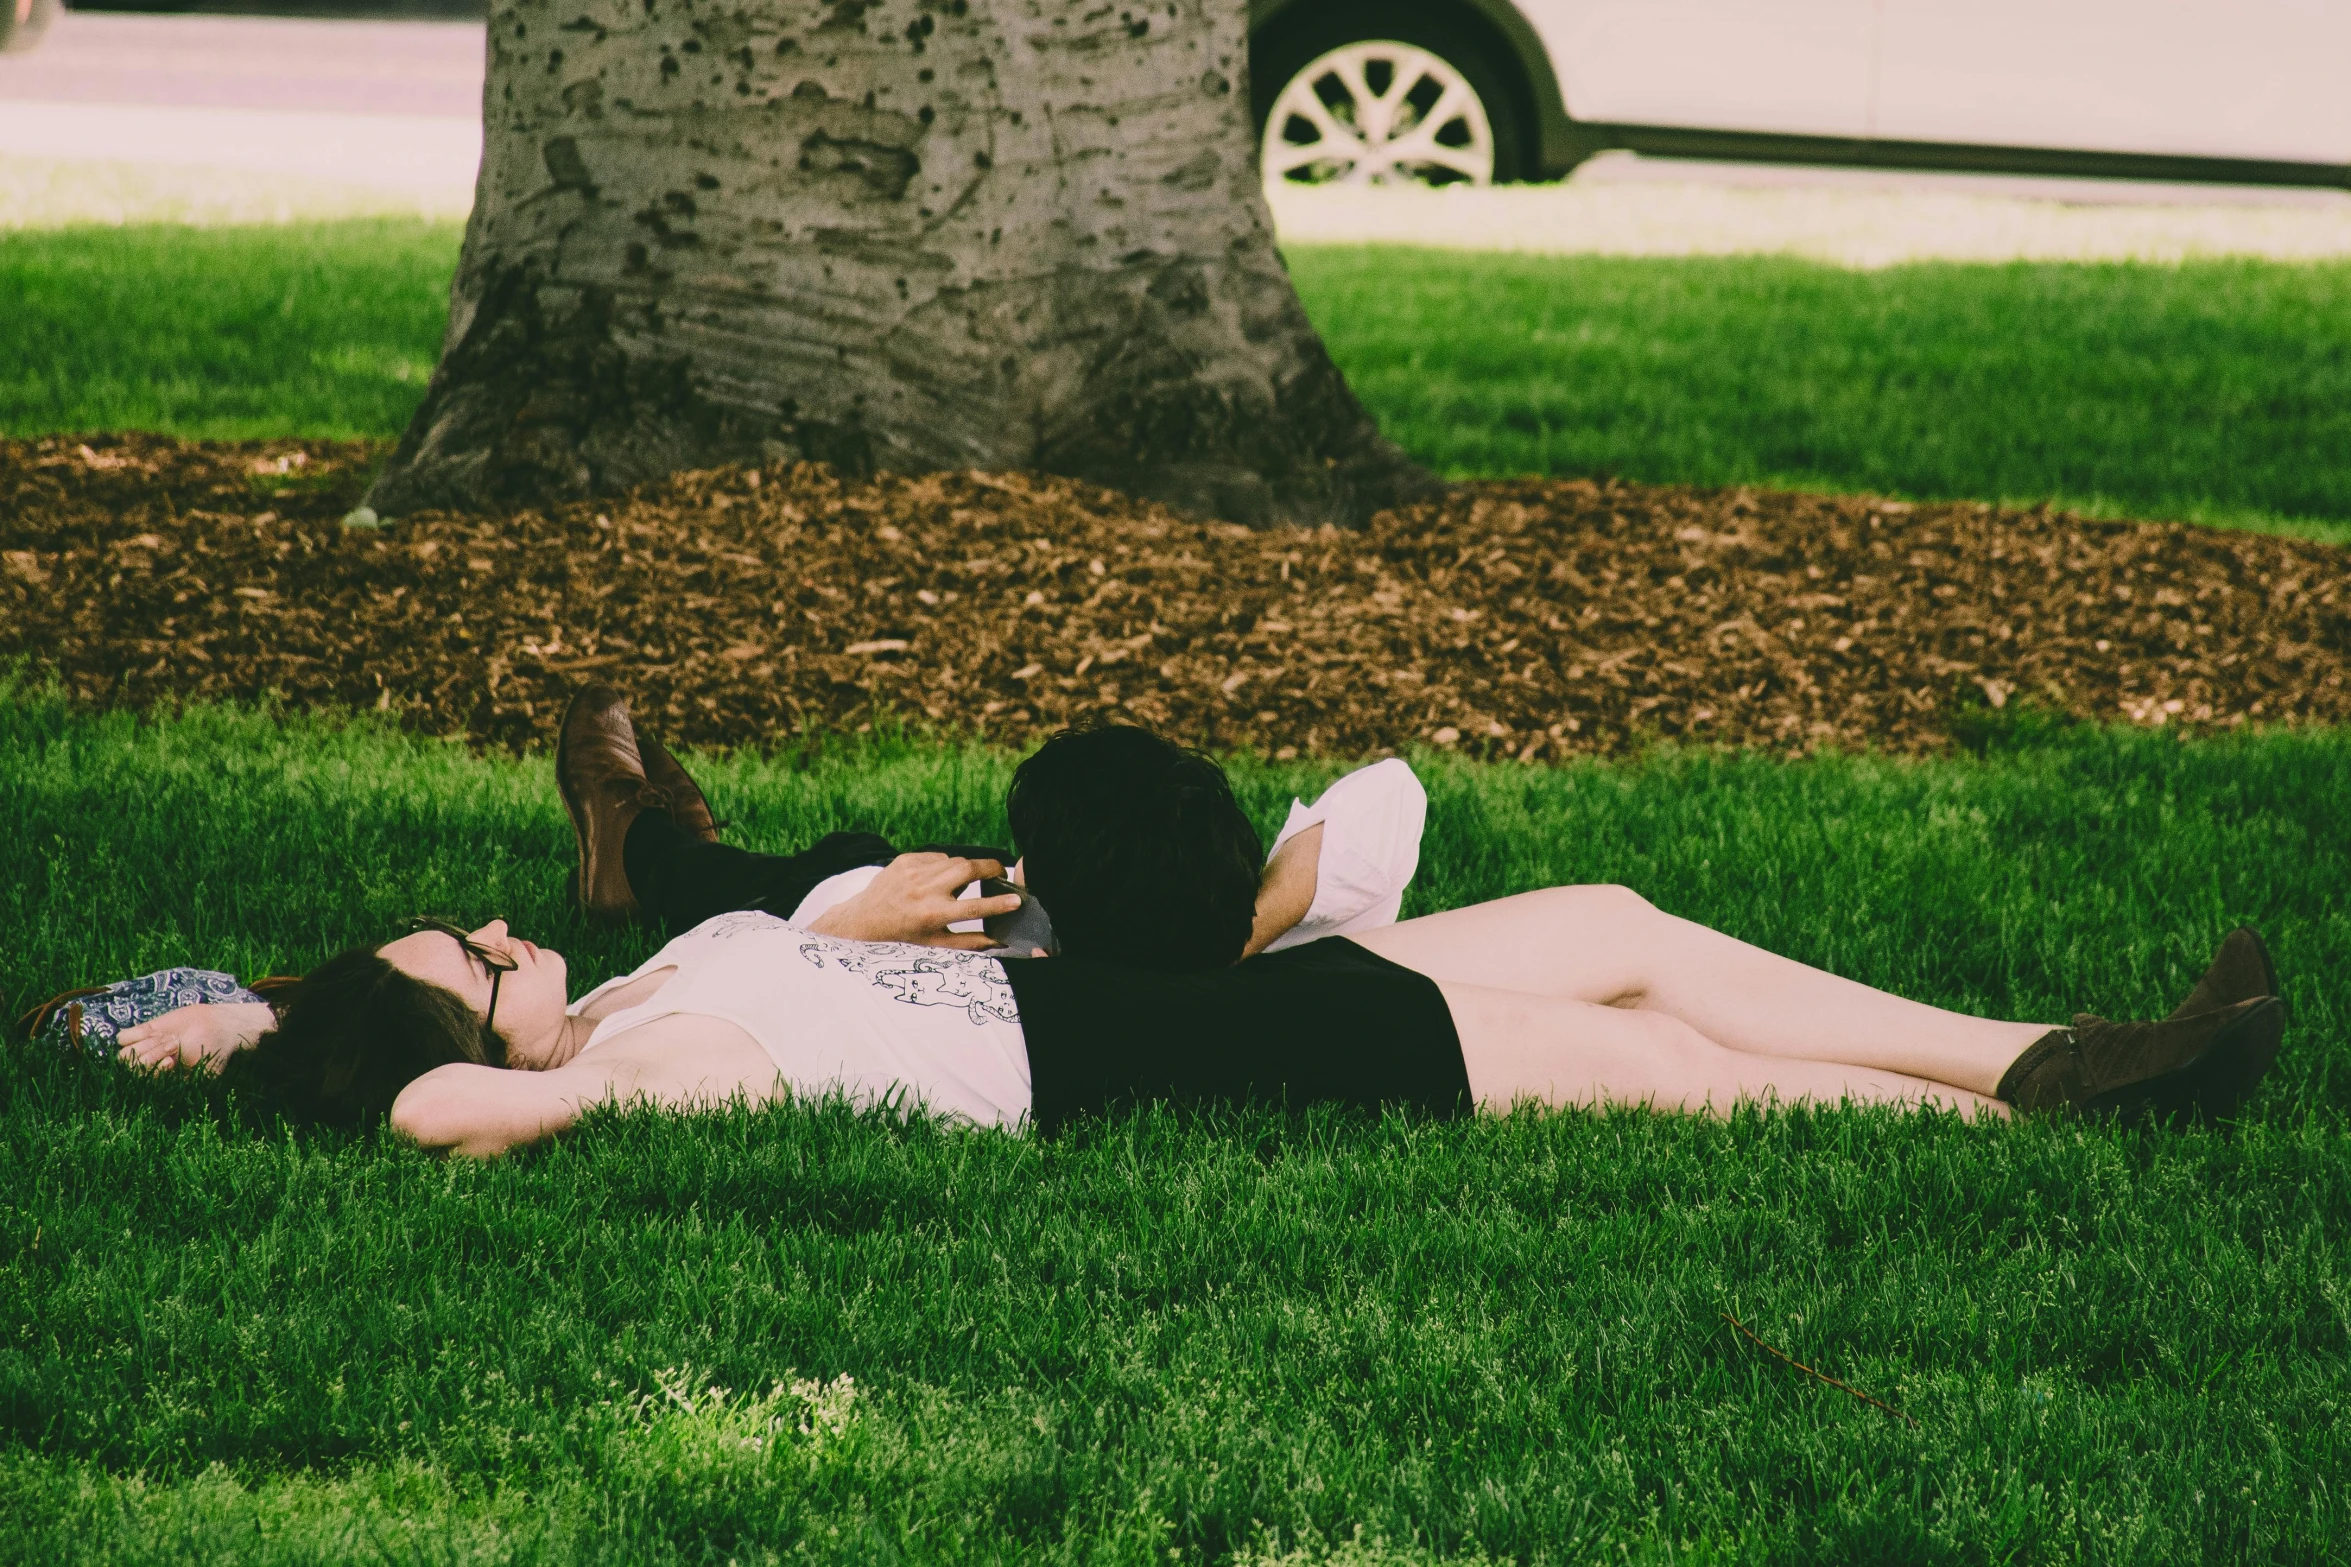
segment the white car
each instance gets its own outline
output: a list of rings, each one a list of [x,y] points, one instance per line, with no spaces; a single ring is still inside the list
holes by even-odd
[[[1251,70],[1268,180],[1465,183],[1558,178],[1594,152],[1614,147],[1677,156],[2333,186],[2351,185],[2351,0],[1251,0]]]

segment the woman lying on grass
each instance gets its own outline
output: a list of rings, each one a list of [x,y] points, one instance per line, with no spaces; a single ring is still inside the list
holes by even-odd
[[[1251,928],[1243,912],[1224,967],[1169,970],[1146,952],[1071,940],[1050,960],[925,944],[984,909],[956,893],[996,864],[935,853],[898,858],[851,899],[805,927],[760,910],[703,919],[638,968],[568,1005],[565,960],[493,923],[468,932],[436,924],[329,961],[283,997],[279,1025],[233,1065],[300,1117],[390,1123],[426,1147],[488,1156],[553,1135],[598,1103],[641,1100],[681,1110],[842,1090],[860,1103],[893,1097],[985,1124],[1055,1129],[1074,1116],[1148,1098],[1402,1105],[1438,1115],[1535,1103],[1725,1113],[1740,1100],[1936,1105],[1968,1114],[2060,1110],[2142,1117],[2233,1114],[2274,1061],[2283,1025],[2274,972],[2251,931],[2233,933],[2187,1003],[2162,1023],[2114,1023],[2083,1016],[2070,1028],[1986,1020],[1929,1007],[1812,969],[1659,911],[1623,887],[1554,888],[1231,962]],[[1117,789],[1069,788],[1040,825],[1016,780],[1012,815],[1034,886],[1063,923],[1055,892],[1117,870],[1123,838],[1159,809],[1151,853],[1184,839],[1208,857],[1238,807],[1212,811],[1189,784],[1163,797],[1128,775]],[[571,746],[557,762],[581,837],[581,896],[613,902],[618,875],[679,883],[673,798],[635,769],[636,745]],[[1274,864],[1260,906],[1301,908],[1313,896],[1315,844]],[[1100,732],[1061,737],[1042,751],[1080,782]]]

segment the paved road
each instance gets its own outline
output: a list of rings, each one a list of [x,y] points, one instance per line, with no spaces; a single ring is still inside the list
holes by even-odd
[[[382,189],[462,212],[479,166],[483,28],[480,22],[365,21],[83,12],[63,15],[41,47],[27,55],[0,57],[0,160],[103,160],[122,165],[218,169]],[[2029,214],[2065,208],[2116,208],[2114,254],[2137,254],[2138,235],[2166,230],[2159,208],[2177,209],[2178,250],[2238,248],[2258,253],[2306,255],[2351,251],[2351,193],[1701,163],[1608,154],[1587,164],[1563,189],[1492,192],[1492,231],[1546,235],[1540,248],[1619,248],[1613,235],[1653,254],[1740,247],[1902,257],[1936,253],[1935,227],[1987,212]],[[1873,225],[1919,233],[1853,251],[1852,231]],[[1370,225],[1361,237],[1389,237],[1401,214],[1372,212],[1346,222]],[[2244,212],[2245,242],[2232,245],[2226,208]],[[1954,254],[1983,255],[1985,224],[1968,219],[1978,239]],[[2100,220],[2076,211],[2072,228],[2095,231]],[[2048,253],[2021,239],[2016,254]],[[1807,233],[1835,234],[1808,246]]]
[[[215,108],[478,119],[481,107],[484,27],[478,22],[361,21],[70,12],[59,19],[37,50],[21,56],[0,56],[0,101],[15,103],[102,104],[160,108]]]
[[[298,177],[309,182],[378,188],[462,211],[479,165],[483,30],[480,23],[357,21],[68,12],[34,52],[0,58],[0,157],[203,168]]]

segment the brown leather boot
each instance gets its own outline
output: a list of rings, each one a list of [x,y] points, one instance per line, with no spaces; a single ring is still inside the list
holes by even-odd
[[[2277,973],[2259,935],[2249,927],[2239,926],[2224,939],[2210,967],[2181,1006],[2170,1015],[2173,1020],[2221,1009],[2248,999],[2279,995]]]
[[[614,688],[598,685],[582,689],[572,698],[561,725],[556,762],[557,781],[574,827],[578,858],[573,890],[584,912],[605,918],[628,918],[638,910],[627,876],[622,852],[629,828],[643,808],[667,808],[668,799],[648,782],[625,698]]]
[[[639,731],[637,740],[647,781],[667,798],[674,823],[689,836],[703,842],[714,843],[720,840],[717,825],[702,791],[669,751],[653,736]]]
[[[2225,938],[2213,961],[2185,1001],[2168,1016],[2171,1021],[2221,1009],[2249,999],[2279,995],[2276,970],[2258,934],[2249,927],[2238,927]],[[2073,1026],[2081,1028],[2108,1021],[2098,1014],[2076,1014]]]
[[[2181,1115],[2225,1120],[2236,1112],[2273,1063],[2282,1037],[2283,1004],[2265,995],[2199,1014],[2156,1022],[2113,1022],[2086,1018],[2074,1028],[2053,1030],[2026,1049],[2006,1071],[1995,1095],[2024,1112],[2070,1111],[2086,1115],[2113,1114],[2130,1123]]]

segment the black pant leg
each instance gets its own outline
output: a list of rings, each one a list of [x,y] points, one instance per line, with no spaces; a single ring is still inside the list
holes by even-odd
[[[860,866],[888,863],[895,855],[888,841],[870,833],[832,833],[796,855],[770,855],[695,839],[676,826],[668,812],[648,808],[632,824],[623,847],[624,867],[639,905],[651,919],[674,931],[687,929],[721,913],[756,909],[787,918],[812,889],[829,877]]]
[[[1016,853],[1000,848],[976,845],[937,843],[920,844],[914,852],[934,852],[960,858],[980,860],[995,860],[1004,866],[1008,875],[1018,857]]]

